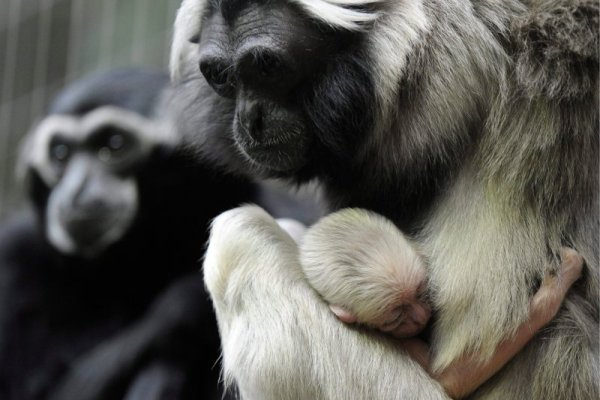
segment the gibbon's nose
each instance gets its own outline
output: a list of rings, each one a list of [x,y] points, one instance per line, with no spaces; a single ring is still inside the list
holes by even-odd
[[[412,305],[411,314],[412,318],[416,324],[423,326],[427,324],[431,316],[431,309],[428,305],[417,303]]]

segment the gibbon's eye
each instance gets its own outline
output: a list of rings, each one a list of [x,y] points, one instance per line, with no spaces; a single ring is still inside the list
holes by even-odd
[[[49,156],[52,162],[62,165],[66,163],[69,159],[72,153],[71,145],[67,142],[58,138],[52,139],[49,149]]]
[[[231,67],[224,63],[213,59],[206,59],[200,61],[199,65],[200,71],[210,86],[220,95],[224,97],[233,97],[235,86],[230,72]]]
[[[129,132],[119,128],[107,126],[102,128],[96,132],[90,140],[91,144],[92,150],[96,152],[97,156],[102,162],[109,163],[118,162],[128,157],[131,149],[135,147],[135,140]]]
[[[257,60],[259,71],[260,76],[264,78],[270,77],[274,75],[283,68],[283,63],[281,59],[274,54],[270,52],[263,52],[258,60]]]
[[[403,323],[406,317],[408,309],[408,305],[403,305],[396,307],[392,310],[388,311],[387,319],[382,323],[381,328],[384,330],[391,330]]]
[[[121,150],[124,146],[125,142],[125,140],[124,136],[120,133],[116,133],[112,135],[111,135],[107,143],[107,148],[112,151],[117,151]]]
[[[106,162],[111,161],[115,154],[123,149],[124,140],[123,135],[116,133],[109,138],[105,146],[101,147],[98,151],[98,156],[101,160]]]

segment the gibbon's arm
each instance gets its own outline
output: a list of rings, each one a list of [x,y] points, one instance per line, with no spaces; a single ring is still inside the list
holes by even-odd
[[[146,363],[150,360],[160,361],[155,354],[184,354],[198,349],[187,349],[189,341],[183,341],[179,338],[194,335],[201,338],[205,322],[210,311],[204,299],[205,295],[201,277],[195,273],[179,279],[161,295],[143,318],[126,329],[95,347],[75,360],[72,367],[49,399],[54,400],[67,400],[71,399],[90,400],[101,400],[125,390],[129,384],[135,384],[141,376],[137,374],[145,374],[149,367]]]
[[[434,378],[439,381],[451,398],[456,399],[464,398],[473,392],[482,384],[504,367],[534,336],[556,316],[570,287],[581,275],[583,260],[576,251],[569,249],[564,249],[562,253],[562,263],[557,276],[546,276],[540,288],[533,297],[530,308],[530,318],[519,326],[514,335],[499,344],[491,358],[483,363],[479,355],[467,355],[457,360],[442,371],[431,373]],[[429,358],[429,349],[425,342],[418,339],[407,339],[403,344],[408,353],[427,370],[430,371]]]
[[[563,249],[561,256],[563,261],[558,272],[558,277],[547,275],[531,302],[529,318],[499,344],[489,359],[478,353],[465,355],[439,371],[431,371],[429,345],[416,337],[429,320],[429,312],[425,312],[427,305],[418,290],[425,287],[427,271],[413,247],[398,228],[385,218],[369,211],[349,208],[330,214],[311,227],[304,237],[300,258],[305,275],[309,283],[323,298],[341,321],[349,323],[359,322],[402,340],[404,348],[440,383],[452,398],[463,398],[471,393],[500,370],[508,362],[547,324],[555,317],[570,287],[580,276],[583,265],[582,258],[572,249]],[[280,223],[288,232],[293,231]]]

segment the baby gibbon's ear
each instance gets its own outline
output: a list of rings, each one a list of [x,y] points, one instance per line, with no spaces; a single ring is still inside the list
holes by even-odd
[[[346,309],[342,307],[333,305],[329,305],[329,307],[339,320],[345,323],[349,323],[350,324],[355,323],[357,320],[357,316]]]

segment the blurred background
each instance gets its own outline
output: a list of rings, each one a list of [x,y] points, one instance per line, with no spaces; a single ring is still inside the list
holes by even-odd
[[[176,0],[0,0],[0,220],[11,211],[22,207],[23,197],[15,175],[15,170],[21,139],[35,121],[45,114],[48,103],[62,86],[91,72],[115,67],[143,65],[166,69],[173,23],[180,1]]]

